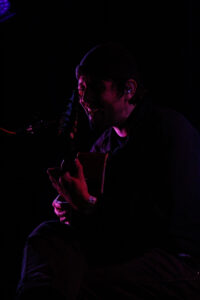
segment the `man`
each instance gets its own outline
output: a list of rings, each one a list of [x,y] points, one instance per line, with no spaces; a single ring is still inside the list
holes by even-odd
[[[31,299],[41,294],[51,299],[137,299],[198,299],[200,290],[200,257],[200,188],[200,135],[181,114],[171,110],[155,107],[144,95],[144,91],[137,71],[135,62],[130,53],[122,46],[115,43],[106,43],[95,47],[86,54],[76,69],[78,84],[79,99],[93,127],[104,131],[92,148],[92,152],[108,153],[103,195],[90,195],[82,166],[79,160],[75,159],[76,173],[66,172],[58,174],[57,169],[48,169],[48,175],[59,195],[53,203],[54,209],[61,222],[45,222],[33,231],[28,239],[25,251],[21,281],[18,290],[18,299]],[[64,207],[65,200],[70,206],[72,218],[68,220],[68,212]]]

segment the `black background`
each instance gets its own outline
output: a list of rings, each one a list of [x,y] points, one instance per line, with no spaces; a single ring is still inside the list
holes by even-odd
[[[74,68],[87,50],[98,43],[110,40],[122,42],[128,46],[137,56],[141,72],[146,86],[150,92],[153,100],[161,105],[169,106],[183,113],[196,127],[200,130],[199,109],[199,47],[198,40],[200,35],[199,12],[199,5],[197,0],[170,1],[126,1],[66,1],[62,0],[54,1],[22,1],[11,1],[11,9],[15,15],[1,23],[1,72],[3,76],[0,92],[1,101],[0,122],[0,127],[16,132],[22,132],[29,124],[33,124],[39,120],[55,120],[66,107],[67,102],[75,85]],[[46,172],[47,168],[56,164],[60,158],[60,148],[62,144],[56,135],[54,129],[50,129],[31,135],[12,135],[1,132],[1,171],[2,175],[1,220],[1,236],[5,259],[5,299],[12,299],[20,271],[21,260],[24,242],[27,235],[36,225],[48,218],[54,217],[51,205],[55,193],[49,182]]]

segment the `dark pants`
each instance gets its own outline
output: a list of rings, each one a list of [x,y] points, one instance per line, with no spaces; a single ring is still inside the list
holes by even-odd
[[[86,248],[82,247],[76,234],[69,226],[54,221],[44,223],[34,230],[28,239],[24,252],[24,256],[21,280],[18,287],[17,294],[17,299],[23,300],[37,299],[38,298],[62,300],[67,299],[77,299],[81,300],[86,299],[138,299],[186,299],[191,300],[196,299],[200,299],[200,275],[197,267],[188,259],[179,258],[160,249],[153,249],[141,256],[133,259],[125,263],[95,267],[95,265],[88,264],[90,253],[89,248],[87,253]]]

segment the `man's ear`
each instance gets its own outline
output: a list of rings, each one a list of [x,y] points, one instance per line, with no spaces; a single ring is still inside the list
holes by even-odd
[[[134,79],[131,79],[127,80],[127,81],[125,85],[125,90],[124,95],[125,95],[127,100],[130,101],[128,100],[132,99],[135,94],[137,87],[137,83]]]

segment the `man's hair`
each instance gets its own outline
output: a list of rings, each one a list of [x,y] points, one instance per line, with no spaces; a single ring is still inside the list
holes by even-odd
[[[110,80],[115,83],[119,93],[123,94],[125,90],[125,85],[128,79],[134,79],[137,83],[138,87],[136,93],[133,98],[133,102],[136,103],[141,97],[142,99],[144,89],[142,87],[141,79],[138,71],[137,64],[135,58],[132,54],[124,45],[114,42],[108,42],[101,44],[97,45],[87,52],[83,58],[80,63],[76,68],[76,75],[77,79],[82,75],[97,80]]]

